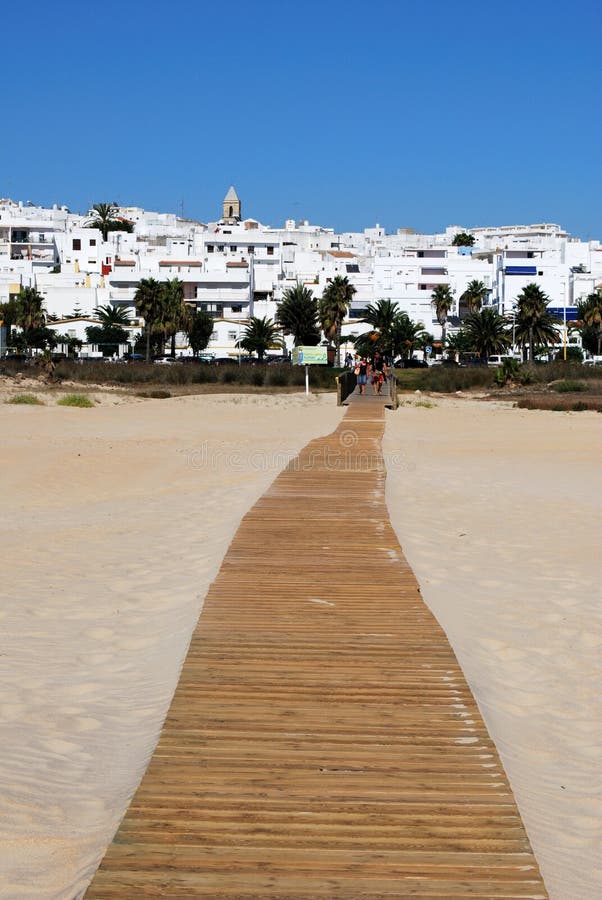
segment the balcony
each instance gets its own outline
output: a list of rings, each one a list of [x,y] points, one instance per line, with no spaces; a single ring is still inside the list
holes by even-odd
[[[218,302],[220,303],[249,304],[249,292],[248,287],[241,289],[235,289],[202,287],[197,287],[196,300],[203,302]]]

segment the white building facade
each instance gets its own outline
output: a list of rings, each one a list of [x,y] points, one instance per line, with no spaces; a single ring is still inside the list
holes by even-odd
[[[441,333],[431,305],[432,291],[440,284],[450,285],[456,304],[450,315],[451,331],[460,324],[460,298],[471,280],[482,280],[487,290],[487,303],[496,307],[510,318],[518,295],[527,283],[536,282],[550,298],[550,307],[561,320],[575,320],[577,303],[602,283],[602,247],[599,241],[579,241],[555,224],[473,228],[451,226],[444,232],[428,235],[402,229],[391,235],[378,225],[360,232],[335,233],[333,229],[287,220],[282,228],[274,229],[242,215],[242,205],[233,187],[223,200],[222,215],[216,222],[202,223],[167,213],[151,212],[135,207],[120,207],[118,215],[133,224],[133,232],[112,231],[105,242],[99,229],[89,227],[91,218],[70,213],[66,207],[40,208],[0,199],[0,302],[5,302],[25,286],[36,287],[43,296],[48,313],[62,320],[70,316],[93,317],[95,307],[110,304],[126,308],[135,319],[134,293],[141,278],[182,279],[185,301],[213,315],[215,327],[208,350],[216,356],[237,356],[236,344],[250,316],[274,318],[284,291],[300,280],[319,298],[331,278],[344,274],[356,288],[344,334],[357,334],[368,327],[361,319],[366,306],[382,298],[392,301],[437,338]],[[464,230],[475,237],[473,248],[453,246],[453,237]],[[178,336],[177,352],[189,353],[185,336]]]

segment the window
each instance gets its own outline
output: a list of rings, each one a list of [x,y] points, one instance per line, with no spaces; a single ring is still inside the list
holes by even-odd
[[[218,248],[218,252],[223,252],[224,250],[224,245],[218,245],[217,250]]]
[[[72,244],[72,249],[75,251],[80,251],[81,249],[81,239],[73,239]]]
[[[88,260],[88,264],[91,265],[95,265],[96,263],[96,259],[93,259],[89,258]]]
[[[233,254],[234,253],[237,251],[237,246],[235,245],[230,245],[230,250]]]
[[[227,337],[229,341],[235,341],[237,338],[237,332],[233,330],[227,332]]]
[[[96,239],[90,239],[90,243],[89,241],[91,247],[96,246]]]
[[[214,245],[207,245],[207,253],[213,253],[214,251]]]
[[[234,313],[242,313],[242,305],[232,305],[231,308],[231,312]]]
[[[247,248],[249,256],[254,254],[254,246],[250,246]]]
[[[267,255],[272,256],[274,255],[274,247],[272,246],[268,246],[267,249]]]

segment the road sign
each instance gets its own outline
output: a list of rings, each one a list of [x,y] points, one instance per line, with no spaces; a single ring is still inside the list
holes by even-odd
[[[327,365],[327,348],[318,346],[298,346],[293,348],[292,353],[292,363],[298,365]]]
[[[425,348],[425,352],[427,355],[432,353],[432,346],[426,346]]]

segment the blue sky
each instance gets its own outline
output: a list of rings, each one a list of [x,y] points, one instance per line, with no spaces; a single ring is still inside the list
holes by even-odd
[[[26,10],[11,2],[2,12],[4,89],[0,113],[0,195],[41,204],[63,203],[82,213],[92,202],[111,201],[178,213],[183,200],[185,215],[205,221],[217,217],[224,192],[233,182],[243,202],[243,214],[277,226],[288,217],[303,218],[341,230],[358,230],[378,222],[389,230],[404,226],[432,232],[449,224],[476,225],[545,221],[558,222],[577,236],[602,239],[602,192],[601,37],[602,13],[595,0],[475,3],[333,0],[268,0],[216,2],[105,2],[98,5],[62,0],[54,4],[33,0]]]

